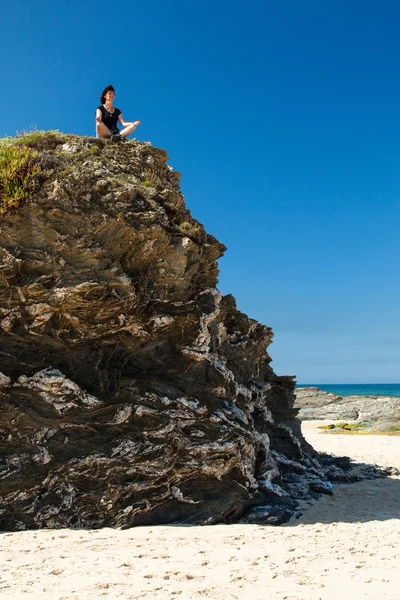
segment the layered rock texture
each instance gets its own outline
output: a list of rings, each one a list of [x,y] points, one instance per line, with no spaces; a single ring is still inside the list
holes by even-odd
[[[400,398],[380,396],[350,396],[346,397],[338,396],[332,393],[322,391],[317,388],[297,388],[295,394],[295,406],[298,418],[302,420],[308,420],[323,419],[335,421],[340,420],[347,420],[359,427],[379,431],[400,430]]]
[[[293,410],[293,378],[274,375],[267,350],[273,332],[237,310],[234,299],[217,291],[217,262],[225,248],[188,213],[179,186],[179,175],[167,166],[167,153],[139,143],[114,144],[107,141],[48,133],[21,140],[39,150],[41,167],[50,172],[23,207],[0,218],[0,529],[52,527],[128,527],[136,525],[178,522],[203,524],[244,519],[250,522],[281,523],[297,512],[300,503],[320,492],[331,493],[330,481],[349,478],[330,461],[322,462],[303,438]]]

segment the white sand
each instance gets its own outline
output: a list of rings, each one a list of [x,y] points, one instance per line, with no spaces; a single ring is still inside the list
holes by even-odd
[[[223,525],[202,527],[174,526],[141,527],[123,531],[105,529],[94,531],[64,530],[47,530],[0,534],[0,598],[26,598],[64,600],[135,599],[157,600],[182,599],[242,600],[293,599],[299,600],[330,599],[349,600],[390,598],[400,600],[400,478],[393,478],[336,486],[334,496],[323,496],[298,520],[280,527],[268,527],[256,525]],[[349,455],[360,461],[400,467],[400,437],[330,435],[318,433],[314,423],[308,422],[303,427],[306,437],[317,449],[340,455]]]

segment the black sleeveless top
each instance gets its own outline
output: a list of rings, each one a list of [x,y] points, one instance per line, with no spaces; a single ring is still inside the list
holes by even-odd
[[[98,110],[100,110],[102,114],[102,122],[107,126],[110,131],[118,130],[117,124],[119,115],[121,115],[121,111],[117,108],[114,107],[114,112],[110,113],[103,105],[98,106]]]

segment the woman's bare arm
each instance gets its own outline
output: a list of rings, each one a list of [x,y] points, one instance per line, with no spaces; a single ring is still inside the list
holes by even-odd
[[[125,127],[133,125],[137,126],[140,125],[140,121],[132,122],[125,122],[121,113],[118,118],[119,122],[123,128],[124,127]]]

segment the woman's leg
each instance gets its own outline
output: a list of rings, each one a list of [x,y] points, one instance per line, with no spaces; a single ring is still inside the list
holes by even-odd
[[[134,122],[133,124],[126,127],[121,131],[121,137],[124,138],[125,138],[132,134],[135,129],[136,129],[137,126]]]
[[[101,122],[97,122],[96,125],[96,131],[97,137],[101,137],[99,138],[106,137],[110,137],[111,135],[111,133],[107,127]]]

